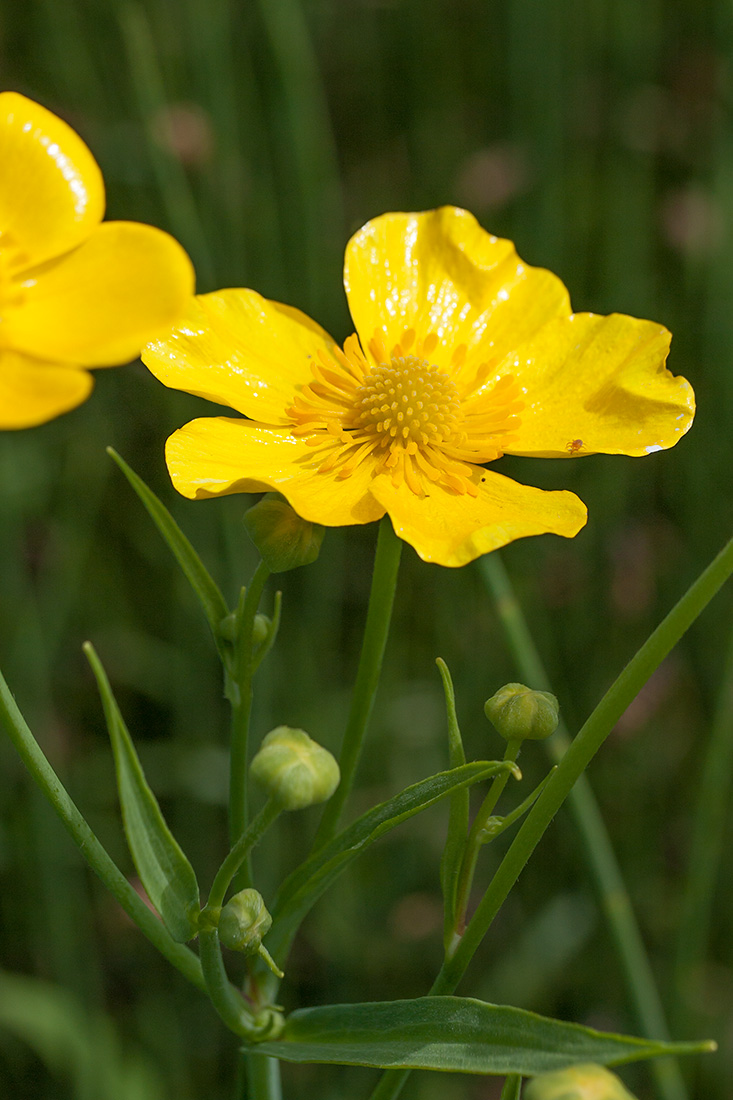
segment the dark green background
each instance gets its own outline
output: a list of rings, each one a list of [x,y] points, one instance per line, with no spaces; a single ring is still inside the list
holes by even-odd
[[[89,143],[106,176],[109,217],[149,221],[176,234],[196,263],[200,291],[241,284],[304,309],[341,340],[351,331],[340,279],[347,236],[374,214],[454,203],[470,208],[488,230],[513,239],[523,260],[558,272],[578,309],[626,312],[664,323],[675,333],[669,367],[692,381],[700,404],[695,426],[674,451],[639,460],[598,456],[575,462],[502,460],[499,469],[539,487],[573,489],[589,504],[589,525],[570,543],[550,536],[511,545],[504,553],[571,729],[575,730],[624,663],[732,532],[730,405],[733,401],[733,8],[721,0],[149,0],[5,0],[0,6],[1,84],[36,99],[68,120]],[[165,472],[162,443],[172,430],[208,406],[165,389],[140,365],[100,373],[88,404],[46,427],[0,436],[0,663],[31,725],[96,830],[127,871],[106,732],[80,643],[91,637],[106,666],[170,823],[206,884],[225,849],[226,713],[209,636],[185,583],[104,447],[111,443],[163,497],[231,599],[256,563],[241,522],[245,497],[193,504],[174,495]],[[163,963],[88,874],[6,743],[0,742],[0,916],[3,966],[71,988],[89,1012],[106,1011],[128,1047],[159,1066],[165,1098],[232,1097],[234,1043],[203,1000]],[[676,1033],[718,1038],[722,1051],[697,1068],[692,1096],[727,1099],[733,1068],[730,857],[720,871],[709,950],[692,1003],[674,1001],[671,971],[695,790],[730,646],[731,594],[724,592],[663,666],[620,724],[591,770]],[[516,673],[476,566],[453,571],[422,564],[407,547],[372,741],[355,801],[359,809],[446,764],[445,724],[434,657],[443,656],[453,672],[467,746],[475,757],[502,752],[481,711],[484,699]],[[437,871],[446,813],[436,810],[374,849],[320,904],[301,935],[284,988],[287,1005],[423,994],[440,962],[440,919]],[[461,991],[623,1031],[637,1028],[571,823],[560,816],[502,912]],[[338,745],[357,656],[376,532],[374,527],[329,532],[318,564],[283,577],[282,637],[260,675],[255,721],[257,735],[282,722],[298,725],[332,748]],[[0,1093],[17,1098],[74,1097],[74,1087],[45,1069],[20,1040],[0,1032]],[[369,1095],[373,1072],[302,1067],[285,1069],[286,1095],[332,1100]],[[259,855],[258,877],[265,896],[305,846],[316,819],[306,814],[286,819]],[[497,1082],[420,1074],[409,1084],[411,1098],[492,1100]],[[539,748],[523,755],[527,787],[543,773]],[[643,1066],[626,1076],[641,1098],[654,1096]],[[477,881],[487,878],[495,855],[486,852]]]

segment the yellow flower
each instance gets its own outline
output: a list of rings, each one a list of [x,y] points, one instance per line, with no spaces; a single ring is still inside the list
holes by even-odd
[[[101,223],[104,211],[104,187],[100,170],[86,145],[68,125],[40,105],[14,92],[0,93],[0,393],[0,429],[24,428],[43,423],[85,401],[94,384],[87,368],[116,365],[135,358],[145,343],[168,330],[182,313],[193,292],[193,271],[186,253],[168,234],[149,226],[128,222]]]
[[[541,492],[484,467],[505,453],[563,458],[600,452],[640,456],[673,445],[691,425],[695,403],[689,383],[664,369],[670,335],[661,325],[620,315],[572,314],[567,291],[553,274],[521,263],[511,243],[487,234],[467,211],[447,207],[419,214],[389,213],[358,230],[346,248],[344,282],[356,331],[340,349],[326,332],[296,309],[263,299],[252,290],[230,289],[197,298],[183,324],[144,350],[143,361],[163,383],[232,407],[249,419],[209,418],[192,421],[168,439],[167,459],[174,485],[186,497],[201,498],[236,492],[280,491],[304,519],[328,526],[367,523],[388,513],[396,532],[426,560],[457,567],[520,536],[551,532],[572,538],[586,522],[586,508],[572,492]]]

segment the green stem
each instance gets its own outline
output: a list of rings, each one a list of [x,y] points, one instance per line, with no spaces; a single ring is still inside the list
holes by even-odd
[[[247,827],[248,808],[247,803],[247,779],[249,735],[252,699],[252,681],[254,672],[253,651],[253,631],[255,618],[265,584],[271,574],[264,562],[260,561],[245,595],[241,608],[238,625],[234,666],[228,688],[232,711],[231,730],[229,810],[230,842],[235,845]]]
[[[253,1031],[253,1015],[242,996],[229,981],[224,964],[217,930],[201,928],[199,935],[199,954],[207,992],[214,1008],[226,1026],[233,1032],[243,1038],[251,1038]]]
[[[207,905],[211,909],[223,905],[226,893],[232,880],[252,849],[259,841],[267,829],[279,814],[280,810],[274,799],[269,799],[249,827],[232,848],[222,864],[214,879]]]
[[[700,974],[710,931],[711,915],[727,821],[733,766],[733,634],[729,642],[720,690],[696,798],[696,807],[688,863],[687,879],[678,929],[675,971],[675,989],[679,1016],[683,1022],[689,1015],[690,1002],[695,999],[696,976]]]
[[[733,572],[733,539],[731,539],[708,567],[697,579],[631,660],[603,697],[562,758],[510,847],[489,886],[455,953],[445,961],[430,991],[434,995],[453,993],[500,908],[550,823],[577,781],[620,717],[665,657]],[[396,1100],[411,1070],[388,1070],[372,1094],[371,1100]]]
[[[247,1095],[249,1100],[282,1100],[282,1093],[280,1073],[280,1064],[278,1059],[252,1053],[246,1055],[246,1065],[248,1090]]]
[[[353,692],[349,717],[343,740],[340,757],[341,781],[335,793],[326,805],[314,843],[314,848],[320,847],[329,841],[335,833],[340,816],[353,784],[378,683],[389,630],[402,546],[402,542],[394,532],[389,517],[385,515],[380,524],[368,611],[358,670]]]
[[[669,1027],[643,940],[612,844],[588,778],[582,774],[569,795],[569,805],[598,894],[623,970],[627,987],[641,1032],[649,1038],[669,1039]],[[530,687],[552,691],[549,678],[500,555],[495,553],[480,560],[480,570],[491,592],[511,650],[521,674]],[[678,1065],[673,1059],[662,1059],[649,1064],[663,1100],[684,1100],[687,1094]],[[561,719],[557,732],[544,744],[552,760],[559,763],[571,743],[567,729]]]
[[[506,1079],[501,1094],[500,1100],[520,1100],[521,1093],[522,1079],[520,1075],[511,1074]]]
[[[33,779],[56,813],[90,866],[149,940],[191,983],[204,993],[205,983],[199,961],[190,949],[173,941],[157,917],[150,911],[102,846],[70,797],[33,736],[17,706],[4,678],[0,672],[0,719]]]
[[[506,785],[510,772],[504,772],[495,777],[475,818],[469,833],[459,876],[454,931],[460,937],[465,930],[467,909],[479,852],[483,844],[482,833]],[[505,747],[504,761],[515,762],[521,749],[521,741],[509,741]]]

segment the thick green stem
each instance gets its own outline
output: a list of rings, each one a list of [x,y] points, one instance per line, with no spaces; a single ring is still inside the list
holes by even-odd
[[[455,953],[445,961],[430,991],[434,995],[453,993],[500,908],[550,823],[578,779],[626,709],[665,657],[733,572],[733,538],[688,590],[632,659],[606,693],[565,753],[514,840],[490,884]],[[370,1100],[395,1100],[409,1075],[410,1070],[391,1070],[384,1073]]]
[[[569,795],[569,805],[612,937],[622,966],[629,995],[635,1010],[639,1028],[649,1038],[668,1039],[669,1029],[665,1013],[642,937],[614,850],[589,780],[582,774]],[[549,678],[500,555],[493,554],[481,560],[480,570],[492,594],[512,653],[522,676],[531,688],[552,691]],[[649,1063],[663,1100],[684,1100],[687,1094],[678,1064],[669,1058]],[[561,719],[557,732],[544,744],[552,760],[559,763],[571,742],[568,731]]]
[[[54,810],[92,869],[116,898],[122,907],[161,954],[201,991],[205,991],[205,984],[199,960],[191,950],[173,940],[155,915],[150,911],[102,846],[70,797],[33,736],[17,706],[4,678],[0,672],[0,719],[35,782]]]
[[[696,797],[695,814],[688,863],[687,879],[677,935],[675,981],[678,1014],[682,1023],[689,1015],[690,1004],[695,998],[697,977],[701,972],[709,936],[712,909],[727,823],[733,765],[733,638],[732,634],[725,662],[719,695]]]
[[[248,1053],[246,1057],[247,1091],[248,1100],[282,1100],[282,1094],[280,1070],[280,1064],[278,1059],[252,1053]]]
[[[367,617],[358,670],[353,692],[349,717],[343,740],[339,762],[341,773],[340,785],[326,806],[314,843],[314,847],[320,847],[331,839],[336,830],[340,816],[353,784],[378,683],[389,630],[402,546],[402,542],[394,532],[389,517],[385,515],[380,524]]]
[[[261,560],[246,592],[238,624],[235,661],[228,685],[228,691],[232,710],[230,754],[229,826],[231,843],[235,844],[246,830],[248,817],[247,796],[247,776],[250,722],[252,698],[252,681],[254,672],[253,651],[253,634],[254,622],[264,586],[271,573]]]

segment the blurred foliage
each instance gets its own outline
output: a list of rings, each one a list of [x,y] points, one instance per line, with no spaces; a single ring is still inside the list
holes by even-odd
[[[733,436],[733,9],[722,0],[336,0],[4,0],[0,7],[2,85],[33,97],[71,122],[91,146],[106,176],[109,217],[149,221],[174,233],[192,254],[201,290],[244,284],[310,312],[339,339],[351,332],[339,277],[347,234],[377,213],[455,203],[469,207],[493,233],[513,238],[524,260],[554,269],[568,285],[576,308],[649,316],[673,330],[672,371],[691,378],[700,400],[696,425],[674,451],[640,460],[599,456],[572,463],[502,459],[500,469],[534,485],[575,490],[589,505],[590,523],[572,543],[545,537],[514,544],[504,552],[571,730],[577,727],[627,659],[732,532]],[[112,444],[162,496],[231,600],[257,563],[241,522],[245,497],[193,504],[175,496],[164,471],[163,440],[205,404],[163,388],[139,365],[100,373],[89,403],[49,426],[0,437],[0,662],[29,722],[99,835],[127,871],[106,732],[80,643],[90,637],[100,653],[171,827],[206,883],[224,850],[227,716],[207,628],[151,523],[103,448]],[[204,1000],[159,958],[87,872],[4,740],[0,739],[0,918],[4,968],[60,984],[93,1019],[104,1011],[177,1100],[232,1096],[235,1046]],[[724,591],[631,707],[591,770],[663,992],[669,989],[694,794],[730,642],[731,594]],[[406,550],[388,659],[357,799],[359,810],[445,765],[447,748],[436,655],[452,669],[468,749],[475,757],[502,751],[482,714],[483,701],[503,682],[517,678],[479,572],[426,566]],[[439,964],[441,932],[437,868],[446,814],[437,808],[370,852],[318,906],[297,943],[284,992],[288,1005],[424,994]],[[635,1024],[570,821],[562,815],[502,912],[462,991],[625,1031]],[[376,529],[328,531],[318,563],[282,577],[283,623],[279,642],[259,674],[254,730],[290,723],[336,749],[358,652]],[[733,915],[730,860],[720,873],[708,958],[693,1002],[668,1006],[680,1035],[717,1037],[722,1052],[695,1069],[694,1095],[723,1099],[733,1072]],[[71,1080],[40,1069],[30,1048],[0,1031],[0,1093],[25,1098],[76,1096]],[[285,1068],[285,1094],[330,1098],[367,1095],[374,1073],[303,1066]],[[317,818],[311,810],[281,824],[256,863],[265,898],[305,845]],[[409,1084],[409,1097],[494,1100],[497,1082],[420,1074]],[[528,791],[543,771],[541,751],[522,757]],[[626,1077],[641,1098],[653,1095],[643,1066]]]

